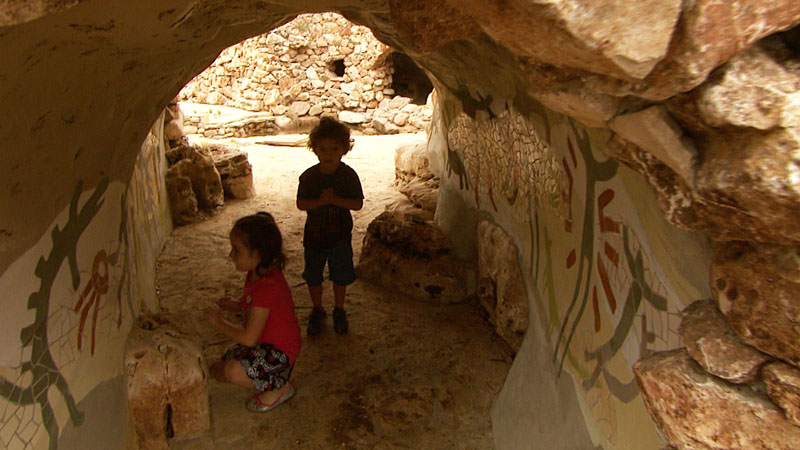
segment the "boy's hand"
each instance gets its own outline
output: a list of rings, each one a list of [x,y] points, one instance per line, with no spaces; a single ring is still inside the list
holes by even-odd
[[[334,192],[332,188],[327,188],[322,191],[322,192],[320,196],[319,201],[324,205],[332,204],[334,202],[335,196]]]

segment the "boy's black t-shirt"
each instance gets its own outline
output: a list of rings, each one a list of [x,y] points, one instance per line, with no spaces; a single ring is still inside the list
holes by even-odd
[[[353,223],[350,210],[334,205],[326,205],[307,211],[307,219],[305,225],[303,242],[305,247],[321,249],[329,248],[345,239],[350,240]],[[354,199],[364,199],[363,193],[359,177],[353,169],[341,161],[334,174],[324,174],[320,172],[318,164],[311,167],[302,173],[299,179],[297,199],[318,199],[325,188],[333,188],[334,194],[339,197]]]

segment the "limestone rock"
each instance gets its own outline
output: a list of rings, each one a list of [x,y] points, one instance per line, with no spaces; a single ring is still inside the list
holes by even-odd
[[[697,98],[698,109],[706,123],[715,126],[728,126],[749,127],[766,130],[779,126],[800,126],[800,114],[792,109],[800,99],[800,67],[792,68],[787,62],[792,56],[776,37],[767,43],[763,41],[749,49],[735,56],[715,72],[714,77],[700,87]]]
[[[748,232],[752,236],[749,240],[789,244],[800,243],[800,179],[797,175],[797,168],[800,163],[800,128],[777,128],[764,134],[756,131],[717,136],[709,141],[704,149],[703,162],[697,169],[697,191],[706,203],[714,203],[729,211],[725,219],[730,223],[724,228]],[[724,214],[719,214],[722,226]]]
[[[378,117],[373,119],[370,125],[381,134],[396,134],[400,131],[398,127],[387,119]]]
[[[730,384],[705,372],[689,355],[685,348],[654,354],[635,363],[633,368],[645,405],[656,424],[669,443],[679,449],[739,449],[743,450],[762,449],[786,450],[800,448],[800,428],[790,423],[768,397],[746,385]]]
[[[213,160],[209,155],[196,151],[190,151],[190,159],[183,159],[177,162],[174,166],[170,167],[169,171],[174,171],[190,179],[192,183],[192,188],[197,199],[198,207],[204,209],[212,209],[223,205],[224,197],[220,176],[215,167]]]
[[[398,32],[403,35],[410,46],[423,53],[431,52],[450,42],[468,38],[481,34],[481,29],[468,11],[464,12],[459,4],[451,4],[446,0],[390,0],[391,12],[391,19]]]
[[[151,330],[136,327],[130,334],[126,343],[125,358],[128,392],[128,403],[132,421],[142,449],[168,449],[168,439],[193,436],[206,431],[210,428],[208,385],[208,373],[200,348],[168,326],[163,325]]]
[[[349,124],[359,124],[365,122],[366,118],[364,114],[350,111],[340,111],[338,115],[339,121]]]
[[[671,117],[663,106],[656,106],[638,112],[615,117],[610,124],[611,129],[627,140],[653,155],[669,167],[677,174],[690,186],[695,186],[695,163],[697,156],[697,152],[693,143],[688,137],[684,136],[682,129]]]
[[[686,3],[674,32],[667,57],[657,65],[639,89],[635,90],[635,94],[653,100],[662,100],[678,93],[687,91],[701,84],[712,70],[718,67],[734,55],[765,36],[790,27],[800,22],[800,2],[789,0],[776,1],[766,0],[754,0],[746,2],[721,2],[714,0],[700,0]]]
[[[164,133],[170,144],[181,141],[184,135],[184,116],[176,99],[169,104],[165,110],[164,125]]]
[[[451,303],[463,301],[466,295],[466,286],[464,282],[467,272],[463,263],[449,252],[451,246],[438,227],[434,224],[430,213],[422,210],[414,211],[406,208],[386,211],[374,219],[368,227],[357,268],[358,277],[370,280],[383,286],[404,291],[421,298],[432,299],[444,303]]]
[[[796,326],[800,318],[800,247],[787,247],[772,245],[761,245],[743,242],[716,242],[714,248],[711,275],[712,294],[726,320],[743,341],[764,352],[800,368],[800,327]]]
[[[209,147],[217,170],[219,172],[225,195],[231,197],[241,199],[249,198],[255,196],[255,189],[253,183],[252,167],[248,160],[247,153],[218,145]]]
[[[82,0],[3,0],[0,4],[0,27],[15,25],[34,20],[47,14],[67,9],[79,4]]]
[[[307,114],[311,106],[308,102],[304,101],[297,101],[293,102],[289,108],[289,115],[292,117],[298,117]]]
[[[460,1],[460,7],[479,19],[485,33],[518,55],[529,57],[541,62],[560,67],[567,67],[607,75],[621,79],[642,79],[666,56],[672,33],[681,11],[681,3],[675,0],[663,1],[652,0],[635,2],[620,0],[604,0],[586,3],[579,3],[563,0],[543,2],[530,2],[518,0],[500,3],[484,0]]]
[[[418,207],[431,212],[435,212],[438,200],[439,179],[430,171],[427,153],[427,141],[397,147],[395,153],[395,183],[400,191]]]
[[[502,229],[487,221],[481,221],[477,227],[476,243],[478,272],[477,289],[479,299],[496,331],[515,351],[519,350],[528,325],[528,304],[524,282],[517,258],[518,254],[517,248]]]
[[[606,152],[642,174],[657,193],[660,207],[669,221],[685,229],[707,232],[714,240],[750,240],[758,242],[770,242],[791,245],[800,241],[800,227],[796,226],[800,204],[800,179],[792,175],[792,168],[798,158],[798,133],[788,129],[778,128],[767,133],[742,131],[733,136],[717,134],[709,139],[696,175],[697,190],[693,189],[673,170],[653,155],[615,135],[607,144]]]
[[[301,14],[292,21],[265,34],[248,39],[224,50],[209,68],[189,82],[180,93],[180,98],[194,102],[231,106],[251,111],[255,114],[266,113],[272,118],[287,116],[270,122],[271,127],[261,126],[245,129],[244,125],[230,126],[225,131],[218,127],[206,127],[203,132],[204,137],[238,137],[309,131],[288,120],[344,111],[363,115],[364,119],[350,115],[352,128],[365,132],[371,131],[372,114],[386,95],[394,95],[394,90],[387,88],[399,80],[407,80],[397,93],[405,95],[430,89],[430,83],[423,71],[410,70],[417,65],[406,57],[412,66],[398,67],[395,56],[404,55],[377,40],[369,28],[351,23],[337,13]],[[403,16],[403,29],[414,34],[417,26],[425,28],[436,23],[437,32],[459,39],[463,38],[455,22],[455,13],[435,19],[429,13],[430,2],[395,2],[391,21]],[[403,125],[404,131],[414,132],[424,130],[432,111],[432,104],[404,112],[401,105],[386,111],[388,117],[393,118],[400,112],[409,114]],[[473,27],[475,36],[481,31],[472,20],[461,14]],[[423,20],[413,15],[424,12],[426,16]],[[441,35],[434,38],[441,43]]]
[[[708,372],[716,376],[737,384],[755,382],[758,378],[760,369],[763,364],[769,361],[770,357],[743,343],[726,322],[712,299],[696,301],[685,308],[682,313],[682,318],[679,328],[680,336],[692,358],[697,362]]]
[[[800,370],[781,362],[773,362],[764,366],[762,370],[762,376],[767,387],[767,392],[771,399],[783,410],[785,415],[788,420],[797,426],[800,426]]]
[[[533,96],[548,108],[572,117],[590,127],[604,127],[607,121],[614,117],[618,109],[620,100],[612,96],[593,91],[582,84],[575,86],[575,82],[563,85],[554,85],[542,90],[542,85],[536,85],[536,89],[531,92]]]
[[[175,225],[184,225],[193,222],[198,217],[199,211],[197,205],[197,201],[192,186],[191,180],[187,177],[182,175],[177,171],[168,171],[165,177],[165,183],[168,194],[172,220]]]

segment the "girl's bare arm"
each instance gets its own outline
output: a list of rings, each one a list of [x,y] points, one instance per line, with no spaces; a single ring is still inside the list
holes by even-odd
[[[250,312],[244,326],[238,326],[230,323],[223,319],[220,310],[212,310],[207,313],[208,318],[217,329],[232,339],[241,344],[247,346],[252,346],[256,344],[267,321],[270,312],[268,308],[253,307]]]

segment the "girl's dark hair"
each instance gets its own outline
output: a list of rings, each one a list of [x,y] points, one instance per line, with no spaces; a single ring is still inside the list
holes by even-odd
[[[245,244],[252,250],[258,250],[261,260],[258,267],[266,269],[274,266],[283,270],[287,258],[283,252],[282,241],[282,236],[273,216],[269,213],[261,211],[255,214],[243,217],[236,221],[231,230],[231,234],[238,233],[244,237]]]
[[[350,130],[348,126],[329,116],[325,116],[320,119],[319,124],[313,128],[309,135],[309,140],[308,145],[312,150],[318,147],[320,140],[325,139],[331,139],[340,144],[346,149],[345,153],[350,150]]]

